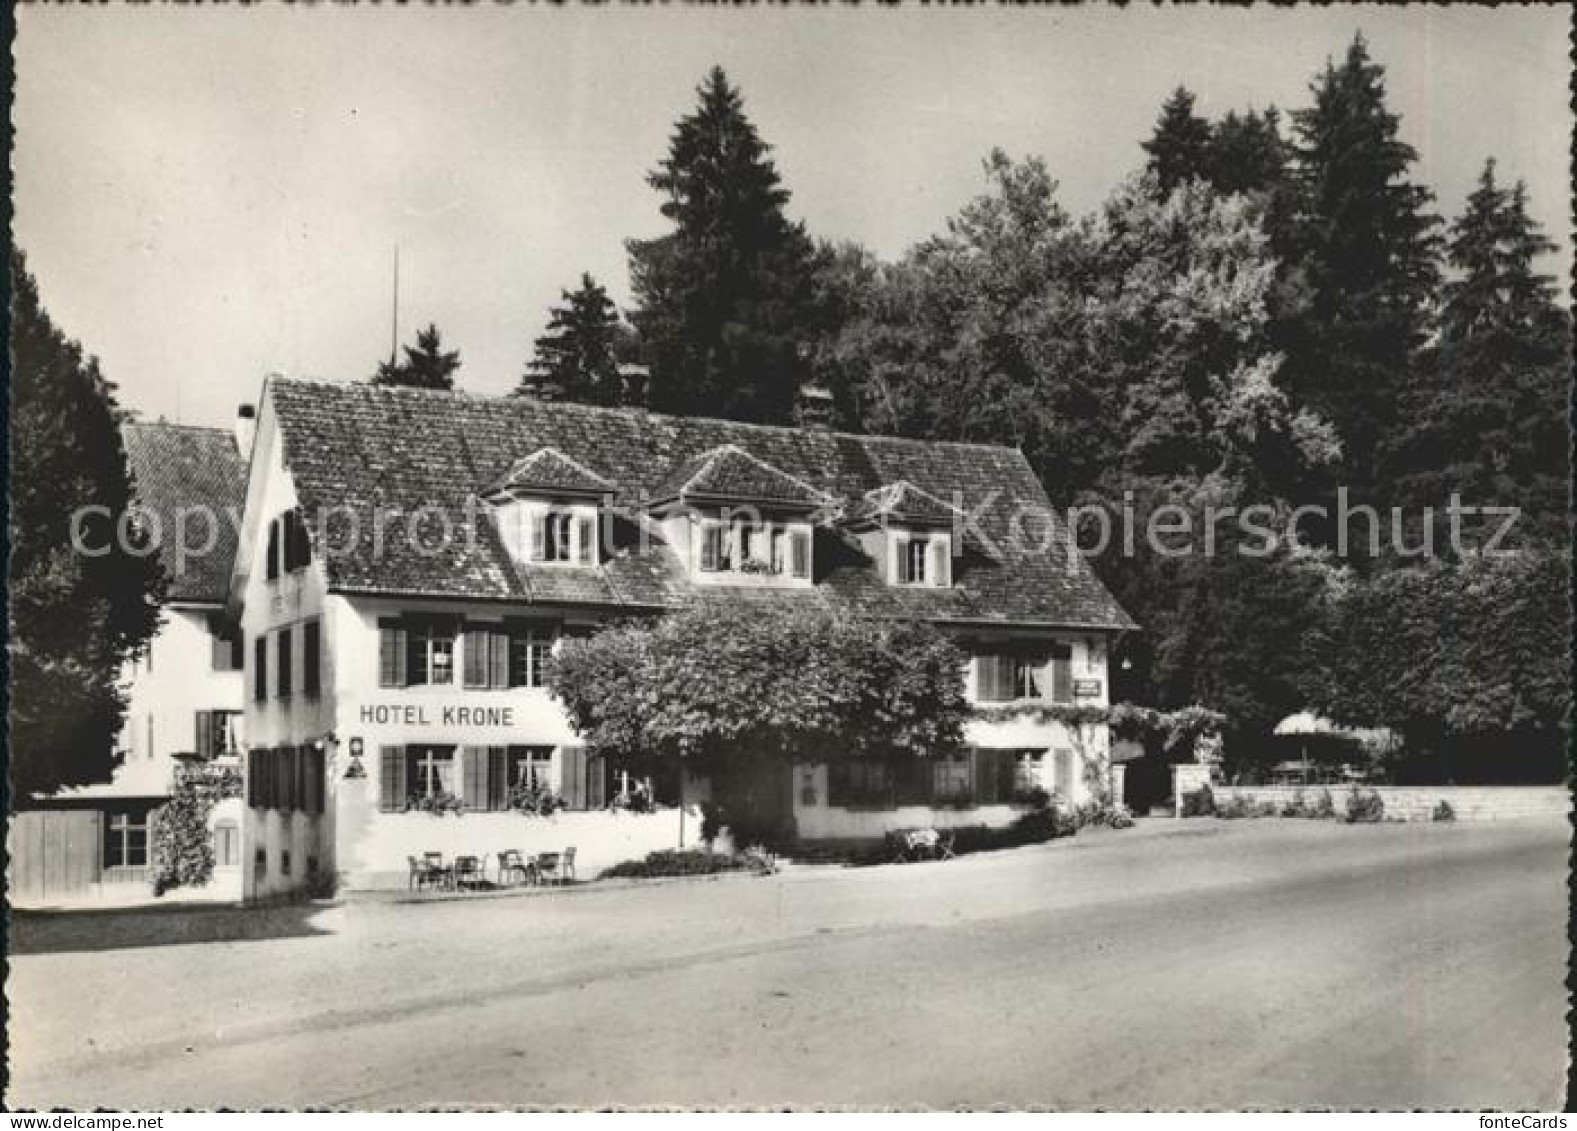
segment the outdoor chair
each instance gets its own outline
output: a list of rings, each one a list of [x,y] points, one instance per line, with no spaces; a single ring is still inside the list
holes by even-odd
[[[560,870],[563,877],[567,882],[576,882],[575,866],[576,848],[568,847],[562,854]]]
[[[443,853],[430,851],[423,853],[422,860],[423,867],[427,875],[427,882],[443,888],[449,888],[453,886],[454,873],[452,868],[444,864]]]
[[[419,890],[435,882],[435,878],[431,870],[426,863],[414,856],[408,856],[409,873],[408,884],[410,889]]]
[[[507,850],[498,854],[498,881],[500,886],[504,886],[513,880],[522,883],[530,883],[534,881],[534,868],[525,861],[519,850]]]
[[[896,862],[906,862],[937,858],[939,849],[940,837],[935,829],[916,829],[892,834]]]
[[[562,865],[562,854],[558,852],[545,852],[535,855],[533,862],[539,882],[558,884],[564,882],[564,873]]]
[[[480,858],[473,855],[462,855],[456,857],[453,875],[455,888],[479,887],[483,884],[485,877],[484,867]]]
[[[955,833],[949,831],[938,835],[935,856],[936,860],[950,860],[956,858],[954,847],[955,843]]]

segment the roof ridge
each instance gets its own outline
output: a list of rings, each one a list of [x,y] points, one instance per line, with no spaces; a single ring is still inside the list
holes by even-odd
[[[760,432],[801,435],[812,434],[863,442],[872,440],[924,446],[944,446],[1022,454],[1022,450],[1012,445],[974,441],[931,439],[882,433],[861,433],[784,424],[768,424],[720,417],[669,413],[638,406],[599,406],[567,401],[550,401],[554,410],[570,410],[595,416],[642,417],[676,422],[707,421]],[[427,389],[408,386],[378,386],[362,381],[339,381],[272,375],[265,383],[362,390],[389,396],[417,395],[433,398],[449,398],[480,402],[511,401],[526,402],[530,399],[509,394],[481,394],[462,389]]]
[[[122,428],[171,429],[177,429],[226,436],[231,434],[230,430],[222,426],[204,425],[163,421],[150,421],[134,419],[130,419],[122,422]]]

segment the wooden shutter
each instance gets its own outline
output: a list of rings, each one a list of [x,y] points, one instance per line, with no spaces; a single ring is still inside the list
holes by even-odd
[[[282,699],[290,698],[294,690],[293,653],[293,633],[291,629],[280,629],[276,636],[277,650],[277,682],[276,697]]]
[[[894,567],[894,576],[897,583],[902,584],[910,583],[914,580],[911,572],[909,551],[910,543],[908,539],[893,538],[895,556]]]
[[[215,721],[213,712],[205,710],[195,712],[195,752],[202,758],[212,758],[216,752],[214,730]]]
[[[495,688],[505,688],[509,686],[509,661],[510,639],[507,633],[500,631],[488,633],[489,662],[488,667],[488,686]]]
[[[467,688],[484,688],[488,687],[489,669],[489,632],[481,629],[467,629],[463,635],[463,685]]]
[[[408,647],[408,633],[404,626],[394,621],[380,621],[380,663],[379,684],[384,687],[405,687],[408,682],[407,651]]]
[[[231,640],[224,634],[221,619],[214,614],[208,618],[211,646],[211,668],[216,671],[230,670],[233,666],[231,662],[233,651]]]
[[[993,772],[996,751],[971,746],[968,755],[971,761],[971,791],[977,804],[993,804],[997,799],[994,787],[995,779]]]
[[[303,627],[303,693],[315,698],[320,694],[321,684],[321,623],[317,620],[306,621]]]
[[[255,701],[262,702],[266,700],[267,694],[267,641],[266,632],[254,638],[253,697]]]
[[[504,746],[492,746],[486,748],[487,760],[487,807],[492,811],[507,809],[509,785],[507,774],[507,758],[508,748]]]
[[[791,575],[795,578],[804,579],[810,577],[810,540],[807,532],[801,529],[793,529],[789,533],[790,563]]]
[[[1065,800],[1072,801],[1073,775],[1073,752],[1065,747],[1053,750],[1053,788]]]
[[[461,768],[461,797],[466,810],[480,810],[488,809],[488,781],[489,747],[466,746],[460,748]]]
[[[930,540],[928,552],[930,557],[929,568],[932,585],[946,587],[951,585],[950,568],[949,541],[945,536],[937,535]]]
[[[279,536],[279,524],[277,519],[270,522],[268,528],[266,552],[266,578],[270,580],[275,579],[279,576],[279,559],[280,555]]]
[[[404,746],[382,746],[380,750],[380,808],[386,811],[400,811],[404,809],[408,791],[406,779],[406,764]]]
[[[979,698],[983,701],[1001,701],[1011,698],[1011,686],[1013,665],[1011,657],[998,654],[986,654],[977,657],[977,676],[979,684]]]
[[[588,755],[586,761],[586,792],[585,807],[589,810],[600,810],[607,805],[607,779],[609,768],[607,759],[600,755]]]
[[[1058,703],[1067,703],[1072,701],[1071,655],[1065,648],[1059,654],[1054,654],[1051,660],[1052,676],[1052,700]]]
[[[591,517],[579,516],[576,521],[577,527],[577,560],[582,564],[594,564],[597,559],[596,550],[596,523]]]
[[[532,512],[530,516],[530,561],[543,561],[546,557],[547,526],[548,515],[543,512]]]
[[[718,551],[721,532],[719,527],[704,525],[700,529],[701,546],[700,551],[700,563],[699,567],[702,571],[711,572],[718,570]]]
[[[566,803],[566,807],[573,810],[586,808],[585,772],[586,768],[586,754],[585,747],[577,745],[566,745],[561,747],[559,752],[560,772],[560,792]]]

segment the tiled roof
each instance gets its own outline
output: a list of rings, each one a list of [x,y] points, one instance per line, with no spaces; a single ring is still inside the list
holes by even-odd
[[[880,522],[911,523],[919,525],[950,526],[960,517],[956,507],[904,480],[868,491],[848,512],[847,518],[851,523]]]
[[[502,476],[487,487],[482,493],[487,496],[512,490],[553,492],[558,491],[597,495],[613,489],[613,483],[553,448],[543,448],[513,463]]]
[[[224,603],[236,548],[236,530],[245,499],[246,465],[229,430],[160,423],[128,422],[121,427],[135,496],[141,505],[158,516],[160,559],[168,580],[167,601]],[[183,513],[184,538],[191,551],[179,555],[177,548],[176,517]],[[213,548],[203,555],[194,552],[208,541],[207,513],[213,515]]]
[[[734,444],[726,444],[681,461],[653,491],[654,502],[695,497],[767,503],[776,502],[816,508],[833,501],[827,493],[775,467]]]
[[[459,393],[274,379],[267,389],[281,426],[287,464],[304,508],[329,515],[329,584],[338,592],[672,608],[701,598],[646,506],[674,484],[675,469],[706,465],[705,456],[730,446],[751,458],[725,461],[732,469],[762,464],[849,508],[873,489],[903,481],[939,499],[957,499],[976,529],[965,538],[950,589],[886,586],[856,537],[836,525],[818,526],[814,542],[815,586],[810,590],[709,587],[707,600],[804,601],[881,616],[918,617],[940,621],[1116,628],[1134,627],[1079,554],[1069,552],[1061,519],[1054,520],[1049,545],[1016,545],[1008,536],[1016,513],[1051,514],[1050,504],[1024,457],[1014,449],[753,425],[510,397],[486,398]],[[523,457],[549,447],[614,483],[613,553],[596,569],[519,565],[510,558],[489,522],[479,522],[475,538],[455,536],[441,554],[389,533],[375,547],[373,513],[434,507],[458,520],[489,509],[473,497]]]

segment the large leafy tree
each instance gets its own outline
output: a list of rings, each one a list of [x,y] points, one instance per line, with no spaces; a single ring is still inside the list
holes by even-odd
[[[551,309],[546,333],[535,340],[535,351],[515,393],[547,400],[562,400],[608,406],[631,403],[636,391],[627,387],[620,370],[620,355],[629,349],[629,333],[608,293],[588,274],[584,274],[576,291],[562,291],[562,304]]]
[[[631,316],[652,366],[652,404],[662,410],[764,422],[784,422],[791,418],[796,392],[807,368],[800,344],[814,321],[814,247],[801,225],[790,221],[784,211],[789,198],[766,144],[746,115],[742,97],[720,68],[714,68],[698,90],[699,106],[676,123],[667,154],[647,180],[663,197],[661,212],[674,229],[659,239],[628,241],[635,306]]]
[[[1428,211],[1433,194],[1407,178],[1418,153],[1400,137],[1400,119],[1387,107],[1383,68],[1371,60],[1365,41],[1358,35],[1340,65],[1331,62],[1312,86],[1313,105],[1293,112],[1299,199],[1293,241],[1307,290],[1307,302],[1288,316],[1279,336],[1288,354],[1288,377],[1294,398],[1332,422],[1343,444],[1342,480],[1358,499],[1373,499],[1378,483],[1377,454],[1398,425],[1400,399],[1414,372],[1415,353],[1427,338],[1430,308],[1438,281],[1438,219]]]
[[[683,760],[711,778],[714,800],[725,799],[725,819],[740,839],[770,838],[783,832],[769,823],[788,799],[786,773],[793,763],[848,758],[903,759],[957,751],[968,714],[961,673],[964,656],[945,638],[926,624],[885,622],[803,607],[724,602],[701,604],[656,620],[611,626],[589,638],[566,642],[552,669],[551,685],[579,734],[599,753],[624,760]],[[750,805],[755,784],[780,782],[781,796],[755,798],[761,805]]]
[[[1454,492],[1466,506],[1518,507],[1521,513],[1512,535],[1518,540],[1563,541],[1567,528],[1568,449],[1567,402],[1571,370],[1570,317],[1557,303],[1552,278],[1538,271],[1538,259],[1555,248],[1529,214],[1523,183],[1507,187],[1496,181],[1494,161],[1488,161],[1462,215],[1451,226],[1447,258],[1452,274],[1444,286],[1437,343],[1423,354],[1417,387],[1407,404],[1409,426],[1394,439],[1389,461],[1410,514],[1420,515],[1425,507],[1435,508],[1438,552],[1451,550],[1443,509]],[[1471,520],[1475,535],[1491,534],[1500,522]]]
[[[1565,728],[1570,718],[1570,559],[1563,554],[1521,550],[1507,555],[1474,554],[1455,562],[1436,561],[1387,571],[1338,590],[1328,636],[1321,644],[1328,663],[1316,700],[1337,721],[1394,728],[1405,738],[1400,776],[1439,780],[1560,780],[1564,770]]]
[[[164,581],[157,560],[125,518],[132,491],[118,426],[125,417],[96,361],[52,323],[21,253],[12,251],[12,387],[9,539],[10,776],[16,796],[109,779],[117,760],[115,747],[125,708],[119,681],[123,663],[156,631]]]
[[[381,363],[371,383],[384,386],[403,386],[427,389],[450,390],[454,388],[454,373],[461,365],[459,351],[443,351],[440,332],[433,323],[426,328],[418,331],[415,346],[404,346],[405,359]]]

